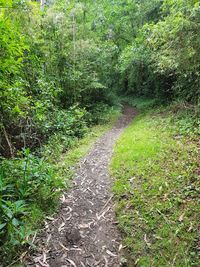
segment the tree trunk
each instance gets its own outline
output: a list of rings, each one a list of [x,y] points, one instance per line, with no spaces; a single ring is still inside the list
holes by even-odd
[[[46,0],[40,0],[41,6],[41,11],[45,10],[44,9],[45,3],[46,5]]]

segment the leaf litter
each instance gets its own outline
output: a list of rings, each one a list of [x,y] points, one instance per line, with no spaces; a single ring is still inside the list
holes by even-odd
[[[91,267],[119,267],[121,260],[123,249],[120,232],[117,227],[114,209],[113,196],[111,191],[112,183],[113,182],[108,172],[108,167],[112,154],[113,147],[115,142],[124,129],[132,120],[136,111],[126,105],[123,114],[114,127],[99,139],[85,158],[80,161],[74,169],[75,173],[72,187],[69,191],[64,192],[60,200],[60,207],[57,213],[54,217],[47,217],[45,223],[45,228],[38,236],[34,236],[34,245],[37,249],[26,254],[22,262],[28,267],[36,266],[53,267]]]

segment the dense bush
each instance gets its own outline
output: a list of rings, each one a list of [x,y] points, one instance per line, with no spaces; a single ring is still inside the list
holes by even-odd
[[[101,117],[97,113],[102,102],[111,105],[116,102],[116,91],[122,91],[119,93],[156,97],[165,101],[170,101],[175,98],[181,98],[187,101],[198,102],[199,96],[199,33],[198,29],[199,19],[199,1],[168,0],[162,1],[157,0],[149,1],[115,1],[112,5],[109,1],[90,3],[75,1],[70,2],[56,1],[50,2],[42,12],[38,3],[29,1],[2,0],[0,15],[0,42],[1,48],[0,63],[0,153],[7,157],[16,155],[17,150],[26,147],[35,147],[45,142],[54,131],[60,131],[62,123],[66,120],[65,111],[78,103],[78,106],[89,111],[93,109],[94,117]],[[98,122],[97,118],[89,119]],[[68,113],[70,123],[71,114]]]
[[[65,181],[58,177],[53,166],[47,163],[47,161],[43,158],[39,158],[30,153],[29,149],[22,151],[23,155],[12,160],[1,159],[0,178],[0,247],[0,255],[1,259],[7,258],[6,261],[9,262],[13,255],[13,252],[16,252],[21,245],[29,243],[28,237],[32,234],[32,225],[39,223],[44,213],[54,207],[60,193],[60,191],[64,186]]]
[[[76,132],[77,137],[82,135],[82,125],[79,125],[85,107],[101,102],[109,102],[112,106],[112,98],[107,86],[110,84],[104,76],[108,77],[113,68],[111,68],[109,73],[104,74],[104,69],[109,69],[110,63],[104,66],[105,62],[115,51],[110,44],[105,45],[101,42],[94,42],[99,38],[94,36],[90,30],[91,21],[92,17],[83,17],[86,6],[75,1],[71,4],[57,1],[54,2],[41,13],[39,4],[31,1],[6,1],[2,0],[1,4],[3,7],[0,12],[0,29],[1,33],[0,40],[1,49],[0,62],[1,60],[0,73],[1,77],[0,84],[0,153],[5,157],[15,156],[18,150],[24,147],[36,147],[47,141],[50,135],[58,131],[64,131],[67,135],[71,131],[71,127],[80,128],[80,133]],[[71,107],[76,105],[80,106],[83,111],[72,111]]]
[[[188,101],[197,103],[200,95],[199,84],[199,70],[200,66],[199,49],[199,41],[200,35],[198,30],[199,26],[200,10],[199,1],[170,0],[166,0],[159,3],[159,1],[153,1],[148,7],[145,1],[141,2],[137,11],[139,16],[144,20],[137,29],[136,35],[126,47],[121,54],[119,62],[119,68],[122,78],[125,82],[125,90],[129,93],[140,95],[152,96],[169,101],[179,98]],[[150,10],[153,16],[147,17],[146,15]],[[143,13],[140,12],[141,8],[147,11]],[[152,13],[156,9],[158,13]]]

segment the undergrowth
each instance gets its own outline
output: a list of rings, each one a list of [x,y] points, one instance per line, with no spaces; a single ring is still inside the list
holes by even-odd
[[[134,119],[132,124],[127,128],[118,141],[114,151],[114,155],[111,166],[112,175],[116,178],[113,190],[117,200],[117,207],[116,211],[120,229],[124,234],[124,243],[128,248],[128,257],[129,266],[149,267],[150,266],[156,267],[175,266],[179,267],[200,266],[199,226],[200,216],[200,209],[199,196],[200,192],[199,139],[200,130],[199,125],[199,114],[195,107],[189,107],[182,103],[174,103],[168,107],[147,108],[152,102],[141,103],[141,100],[135,100],[136,106],[139,101],[140,107],[140,114]]]
[[[66,115],[62,114],[62,119],[56,123],[52,123],[52,127],[57,127],[54,134],[52,134],[47,143],[39,149],[32,151],[28,148],[19,151],[16,157],[12,159],[0,158],[0,266],[11,266],[27,246],[34,247],[31,241],[36,230],[41,228],[45,217],[54,212],[59,202],[59,198],[63,190],[66,190],[70,185],[70,180],[72,176],[72,166],[78,162],[81,157],[85,155],[95,140],[99,136],[111,126],[119,114],[119,109],[105,107],[103,112],[90,117],[89,121],[87,118],[89,114],[78,109],[74,109],[70,111]],[[98,125],[90,126],[95,123],[102,123]]]

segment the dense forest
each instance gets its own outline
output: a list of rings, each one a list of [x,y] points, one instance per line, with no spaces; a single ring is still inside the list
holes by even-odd
[[[200,106],[200,0],[107,0],[103,1],[54,0],[39,1],[23,0],[0,0],[0,266],[7,266],[18,259],[25,248],[33,246],[30,240],[46,215],[51,214],[57,205],[62,190],[68,186],[68,181],[71,176],[70,163],[61,171],[57,159],[78,144],[79,140],[88,135],[94,125],[110,123],[111,118],[117,114],[124,103],[141,108],[141,113],[151,108],[161,108],[156,112],[164,116],[168,111],[168,118],[165,123],[175,123],[178,130],[176,138],[189,136],[186,143],[195,142],[195,149],[185,154],[182,161],[195,157],[195,164],[192,160],[190,166],[195,166],[195,177],[199,177],[198,160],[197,154],[192,154],[199,146],[200,122],[199,118]],[[126,244],[130,251],[135,249],[134,262],[131,266],[198,266],[199,242],[192,231],[191,244],[195,241],[195,248],[187,252],[190,257],[183,263],[180,258],[176,265],[176,255],[173,263],[159,262],[155,260],[154,265],[144,258],[141,262],[137,259],[143,253],[137,245],[133,246],[129,239]],[[191,212],[198,201],[199,189],[192,187]],[[111,170],[115,176],[119,175],[121,166],[115,158]],[[125,236],[131,235],[128,229],[129,221],[122,221],[121,226]],[[142,107],[135,99],[147,99]],[[115,189],[117,197],[124,193]],[[187,235],[193,227],[199,232],[199,226],[195,228],[193,223]],[[149,254],[148,241],[145,253]],[[125,204],[121,203],[121,210],[125,209]],[[182,119],[173,119],[175,114]],[[159,128],[160,120],[154,129]],[[123,211],[118,210],[119,218]],[[148,131],[150,125],[142,130]],[[139,175],[143,173],[142,165]],[[159,138],[166,137],[162,133]],[[178,224],[182,223],[182,216]],[[195,186],[200,184],[197,180]]]

